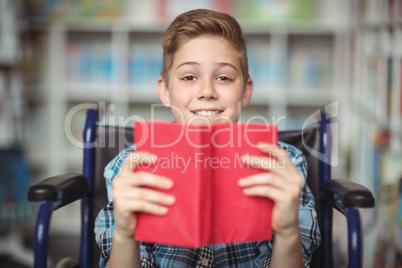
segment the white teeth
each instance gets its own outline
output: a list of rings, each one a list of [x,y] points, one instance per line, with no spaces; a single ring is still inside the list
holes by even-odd
[[[203,110],[204,111],[195,111],[194,113],[197,115],[206,116],[215,115],[220,113],[221,112],[217,110],[211,111],[212,110],[207,111]]]

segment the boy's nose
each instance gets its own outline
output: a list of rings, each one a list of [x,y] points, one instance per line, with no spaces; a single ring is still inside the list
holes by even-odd
[[[217,98],[217,94],[213,81],[205,81],[205,83],[200,84],[200,87],[197,94],[197,98],[199,99],[203,99],[207,100],[211,99],[215,99]]]

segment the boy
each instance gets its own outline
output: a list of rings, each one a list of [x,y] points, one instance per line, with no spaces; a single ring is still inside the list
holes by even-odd
[[[320,237],[314,206],[314,199],[310,190],[303,182],[306,175],[306,162],[300,151],[289,145],[280,142],[280,147],[263,146],[261,150],[285,161],[285,167],[275,168],[275,159],[269,158],[264,160],[271,161],[272,165],[254,166],[268,172],[238,180],[238,186],[242,187],[245,195],[271,198],[275,203],[272,215],[273,240],[256,242],[204,246],[198,249],[191,249],[139,242],[135,241],[136,212],[144,212],[163,216],[175,201],[175,197],[151,190],[147,186],[163,190],[173,188],[173,182],[168,178],[147,173],[134,171],[139,164],[155,164],[156,157],[144,152],[134,152],[134,147],[129,147],[119,154],[104,170],[111,202],[100,212],[96,221],[96,238],[102,252],[100,266],[119,267],[172,267],[262,267],[308,267],[311,255],[319,245]],[[209,10],[194,10],[182,14],[173,21],[162,38],[163,48],[163,64],[162,71],[157,83],[157,93],[163,104],[171,109],[176,122],[191,124],[200,124],[237,122],[242,108],[246,107],[250,101],[253,90],[253,81],[249,76],[245,40],[238,22],[231,16]],[[253,157],[243,158],[245,164],[264,163],[264,161],[253,161]]]

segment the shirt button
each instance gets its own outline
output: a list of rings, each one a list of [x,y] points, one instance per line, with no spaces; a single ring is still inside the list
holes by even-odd
[[[94,227],[94,233],[96,234],[98,231],[98,227]]]
[[[209,261],[207,258],[203,258],[201,261],[201,263],[203,266],[207,266]]]
[[[312,210],[312,215],[315,219],[317,216],[317,212],[314,210]]]

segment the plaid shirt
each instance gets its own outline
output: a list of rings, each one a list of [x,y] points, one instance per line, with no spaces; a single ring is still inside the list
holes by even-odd
[[[142,265],[144,267],[269,267],[273,243],[273,240],[267,241],[240,243],[214,245],[206,246],[196,249],[192,249],[140,242],[140,250]],[[132,146],[125,149],[106,166],[104,174],[106,181],[109,203],[99,213],[95,223],[96,240],[101,250],[100,267],[108,267],[112,244],[112,237],[115,224],[113,207],[112,190],[111,182],[119,173],[124,163],[126,155],[134,151],[136,149]],[[299,226],[305,267],[309,267],[312,253],[318,248],[321,239],[315,209],[315,203],[314,198],[308,186],[304,184],[299,200]],[[279,146],[287,151],[293,164],[296,166],[303,178],[305,178],[307,173],[307,165],[305,159],[300,150],[292,146],[285,143],[279,142]]]

